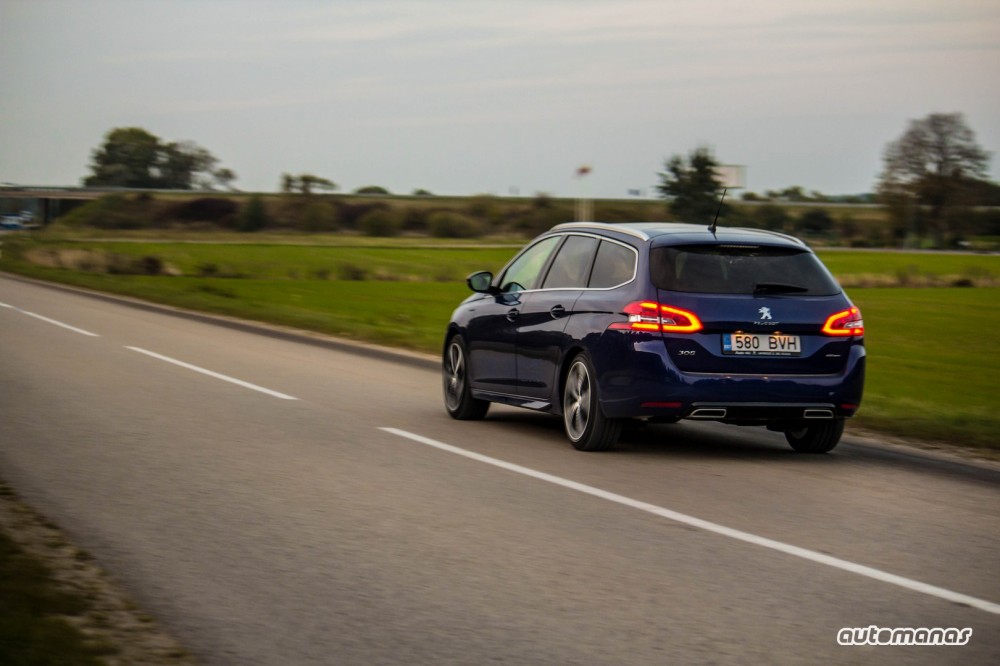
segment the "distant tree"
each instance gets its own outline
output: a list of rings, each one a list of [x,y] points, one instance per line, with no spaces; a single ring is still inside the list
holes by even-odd
[[[90,187],[118,187],[172,189],[188,190],[198,188],[211,189],[214,184],[223,180],[228,183],[235,179],[235,173],[228,169],[217,169],[218,159],[205,149],[190,141],[165,143],[142,127],[114,128],[106,134],[103,144],[92,152],[90,169],[92,173],[84,179],[84,185]]]
[[[235,172],[228,168],[219,168],[213,174],[215,181],[222,187],[233,191],[237,190],[230,184],[237,179]]]
[[[306,195],[311,194],[314,189],[318,190],[333,191],[337,189],[337,185],[329,179],[324,178],[310,174],[304,174],[299,176],[299,180],[301,192]]]
[[[809,201],[810,197],[805,192],[803,187],[797,185],[788,187],[782,190],[770,190],[766,191],[767,198],[773,200],[780,200],[792,202],[802,202]]]
[[[692,151],[686,160],[681,155],[674,155],[666,164],[666,171],[659,174],[661,181],[657,188],[661,195],[669,200],[669,208],[672,214],[682,220],[695,223],[711,223],[719,209],[719,198],[723,189],[722,184],[716,179],[715,169],[718,163],[707,147],[699,147]]]
[[[219,161],[211,153],[192,142],[173,142],[161,147],[161,154],[159,172],[162,185],[165,189],[211,189],[214,183],[214,171]]]
[[[423,188],[413,190],[413,196],[433,196],[433,193]]]
[[[939,242],[950,241],[949,219],[953,218],[955,209],[968,205],[974,184],[984,179],[989,161],[989,154],[977,144],[974,133],[966,124],[962,113],[941,114],[937,113],[911,122],[903,135],[886,146],[883,157],[884,167],[879,183],[879,193],[899,225],[913,227],[917,218],[926,214],[926,225]],[[921,207],[921,211],[915,210],[914,204]]]
[[[142,128],[133,127],[114,129],[108,132],[101,147],[93,151],[90,165],[91,175],[84,179],[84,186],[90,186],[149,188],[158,187],[158,166],[161,146],[158,138]]]
[[[364,194],[387,195],[391,193],[385,188],[380,186],[370,185],[361,187],[355,190],[355,194]]]
[[[314,189],[332,191],[337,190],[337,185],[333,182],[327,179],[311,174],[303,174],[296,176],[285,173],[282,174],[281,191],[287,193],[293,193],[297,192],[306,195],[311,195]]]

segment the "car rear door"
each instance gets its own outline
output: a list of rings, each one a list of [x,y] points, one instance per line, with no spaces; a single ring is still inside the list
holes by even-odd
[[[517,321],[517,360],[518,394],[548,400],[555,399],[557,392],[558,371],[566,346],[565,329],[574,312],[574,307],[588,280],[599,241],[595,236],[572,234],[565,237],[550,265],[541,284],[541,289],[525,294]]]

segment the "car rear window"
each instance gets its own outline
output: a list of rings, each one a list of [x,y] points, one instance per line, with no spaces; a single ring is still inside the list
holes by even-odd
[[[684,245],[652,248],[650,254],[651,279],[658,288],[680,292],[742,294],[834,295],[840,292],[840,287],[815,255],[810,252],[787,247],[713,244],[709,245]]]
[[[635,274],[636,254],[633,250],[625,246],[605,240],[599,245],[588,287],[593,288],[604,289],[616,287],[632,280]]]

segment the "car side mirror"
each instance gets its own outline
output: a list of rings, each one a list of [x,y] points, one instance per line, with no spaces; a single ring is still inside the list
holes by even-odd
[[[467,277],[466,282],[468,286],[473,292],[490,294],[497,293],[497,290],[492,286],[493,274],[487,271],[482,271],[471,274]]]

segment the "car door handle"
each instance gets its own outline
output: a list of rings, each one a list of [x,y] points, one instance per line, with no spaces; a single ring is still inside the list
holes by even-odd
[[[515,321],[518,317],[520,313],[516,308],[512,308],[507,312],[506,316],[507,320],[511,322]]]
[[[550,310],[551,316],[555,319],[559,318],[565,315],[566,311],[565,307],[561,305],[554,305]]]

